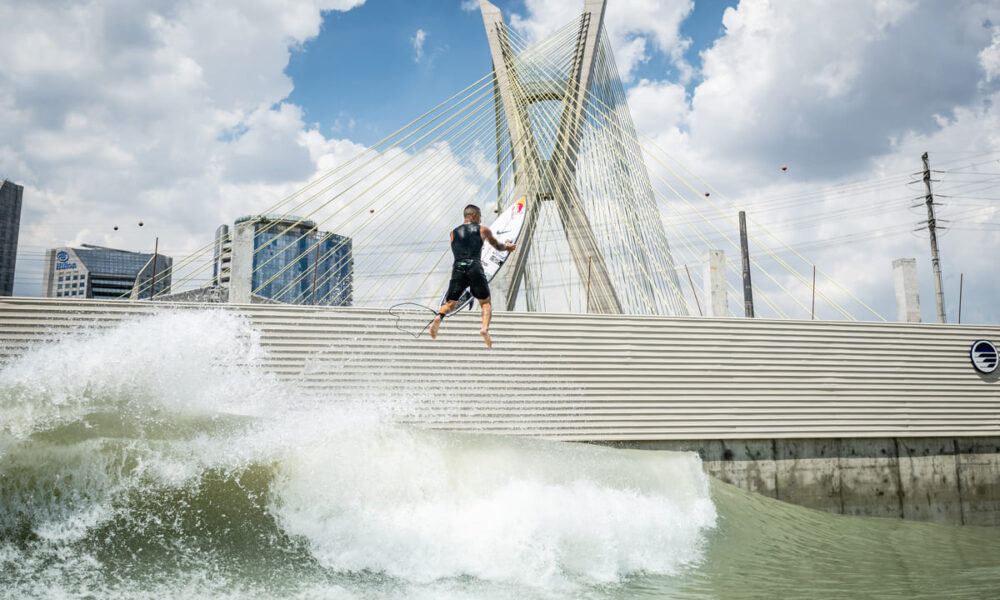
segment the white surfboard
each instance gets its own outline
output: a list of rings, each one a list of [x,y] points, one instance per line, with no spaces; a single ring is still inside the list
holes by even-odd
[[[522,232],[527,212],[526,207],[526,197],[522,197],[503,211],[489,226],[495,237],[500,243],[517,243],[518,239]],[[511,253],[497,250],[484,240],[481,255],[481,260],[487,281],[491,282],[496,274],[509,257]],[[456,310],[448,315],[454,314],[467,307],[471,307],[474,301],[470,288],[466,288],[460,296]],[[440,303],[442,306],[446,302],[447,290]]]

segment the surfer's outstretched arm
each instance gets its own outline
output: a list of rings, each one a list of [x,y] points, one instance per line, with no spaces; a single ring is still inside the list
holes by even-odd
[[[492,232],[488,227],[481,226],[480,229],[483,239],[492,245],[496,250],[511,252],[515,250],[517,244],[511,243],[502,243],[498,241]]]

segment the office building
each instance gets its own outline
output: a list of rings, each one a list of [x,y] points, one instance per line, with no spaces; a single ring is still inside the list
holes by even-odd
[[[228,287],[230,276],[232,248],[229,226],[224,224],[218,227],[215,234],[214,250],[213,255],[213,271],[212,280],[210,285],[222,287]]]
[[[13,288],[18,241],[23,187],[4,179],[0,185],[0,296],[12,296]]]
[[[222,287],[231,287],[231,278],[236,276],[230,268],[235,262],[234,252],[239,248],[253,254],[249,288],[253,295],[287,303],[338,306],[351,306],[353,299],[353,257],[352,240],[347,237],[318,230],[316,223],[294,217],[248,216],[236,220],[232,234],[225,225],[217,229],[214,275]],[[241,245],[233,242],[242,233],[247,243]]]
[[[126,299],[132,297],[140,299],[148,298],[155,284],[155,295],[170,294],[173,258],[161,254],[143,253],[84,244],[78,248],[64,247],[47,250],[43,270],[43,296],[59,298]]]

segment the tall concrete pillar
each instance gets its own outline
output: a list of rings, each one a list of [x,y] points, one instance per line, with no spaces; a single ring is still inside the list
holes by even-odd
[[[229,288],[229,303],[236,304],[247,304],[251,303],[255,226],[253,221],[235,224],[232,238],[232,252]]]
[[[586,117],[586,97],[595,68],[598,44],[607,0],[585,0],[571,71],[573,80],[549,84],[553,90],[563,90],[556,96],[564,105],[551,157],[547,162],[542,159],[532,129],[527,106],[544,98],[526,97],[518,90],[524,85],[520,80],[515,52],[511,49],[501,10],[486,0],[480,0],[480,7],[493,60],[496,96],[503,106],[514,158],[515,198],[526,197],[528,214],[525,232],[518,241],[518,249],[504,273],[507,310],[513,310],[526,268],[541,196],[548,196],[555,201],[573,261],[582,279],[589,271],[592,279],[589,312],[601,314],[622,314],[622,306],[604,258],[580,199],[575,176],[581,131]]]
[[[917,276],[916,259],[911,258],[893,260],[893,271],[898,320],[902,322],[921,322]]]
[[[725,254],[723,250],[712,249],[703,254],[704,273],[703,280],[704,292],[707,308],[707,316],[714,317],[724,317],[729,316],[727,300]]]

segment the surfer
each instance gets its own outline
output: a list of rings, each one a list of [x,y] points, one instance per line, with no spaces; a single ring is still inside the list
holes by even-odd
[[[481,261],[481,253],[484,240],[499,251],[511,252],[516,248],[516,244],[499,242],[489,228],[481,225],[481,212],[478,206],[468,204],[463,211],[464,223],[455,228],[450,234],[451,246],[454,256],[453,269],[445,302],[441,307],[430,328],[430,337],[435,340],[443,318],[455,310],[459,299],[465,289],[469,288],[473,296],[480,301],[482,313],[482,327],[480,331],[488,347],[492,349],[492,342],[488,330],[492,314],[490,291]]]

